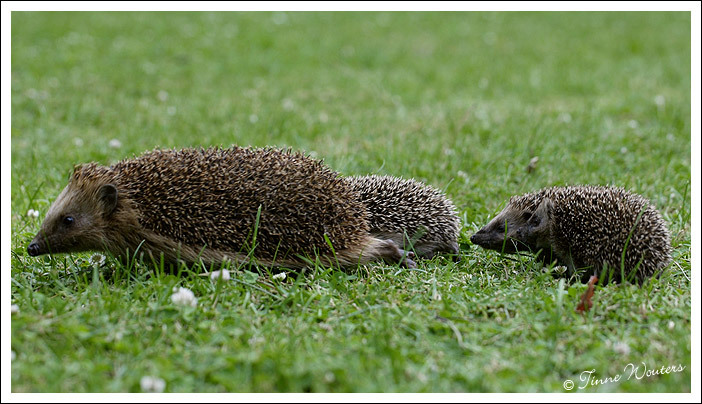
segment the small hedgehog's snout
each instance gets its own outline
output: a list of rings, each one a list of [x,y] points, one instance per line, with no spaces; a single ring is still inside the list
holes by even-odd
[[[493,249],[498,247],[501,248],[503,244],[503,237],[499,237],[499,239],[496,239],[494,234],[487,231],[484,228],[473,234],[470,238],[472,244],[480,247],[489,249]]]
[[[471,236],[470,239],[471,243],[476,245],[480,245],[481,241],[481,234],[482,230],[481,230]]]
[[[36,256],[40,255],[40,247],[38,243],[36,242],[31,242],[27,248],[27,251],[30,256]]]

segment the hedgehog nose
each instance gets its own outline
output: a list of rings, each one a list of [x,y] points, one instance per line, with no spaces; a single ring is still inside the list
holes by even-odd
[[[477,233],[475,234],[473,234],[470,238],[471,243],[476,244],[477,244],[477,239],[476,237]]]
[[[37,242],[31,242],[27,249],[29,255],[32,256],[38,256],[39,254],[39,250],[40,250],[39,246]]]

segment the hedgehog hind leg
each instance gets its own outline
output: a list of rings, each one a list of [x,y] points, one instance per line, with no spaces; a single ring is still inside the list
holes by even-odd
[[[414,260],[415,256],[414,252],[401,249],[396,242],[391,239],[382,239],[369,237],[366,241],[357,247],[349,248],[338,252],[336,257],[341,266],[349,266],[377,261],[381,260],[390,264],[399,264],[404,267],[409,268],[416,268],[417,266]]]
[[[433,239],[429,237],[422,237],[422,235],[413,237],[408,237],[406,233],[402,232],[379,232],[370,234],[374,237],[381,240],[389,240],[395,243],[401,251],[405,251],[412,250],[418,258],[431,259],[440,254],[450,254],[454,255],[454,261],[457,261],[459,252],[459,246],[457,241],[453,240],[449,241]]]

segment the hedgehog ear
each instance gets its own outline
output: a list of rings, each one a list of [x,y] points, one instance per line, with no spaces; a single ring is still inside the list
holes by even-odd
[[[551,212],[553,207],[552,201],[548,198],[544,198],[539,205],[529,220],[531,227],[536,228],[540,228],[547,225],[550,221]]]
[[[109,216],[115,209],[117,205],[117,201],[118,195],[117,189],[114,185],[110,184],[106,184],[101,186],[98,192],[98,199],[103,211],[104,216]]]

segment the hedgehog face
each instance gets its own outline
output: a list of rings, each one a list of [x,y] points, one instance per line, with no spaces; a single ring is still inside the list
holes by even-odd
[[[547,247],[550,233],[549,226],[552,207],[551,200],[545,197],[534,211],[518,207],[511,203],[484,227],[471,237],[471,242],[484,248],[499,251],[505,253],[517,253],[518,251],[535,252],[539,249]]]
[[[30,256],[36,256],[51,253],[62,253],[101,249],[100,240],[104,240],[105,219],[115,210],[117,203],[117,189],[110,184],[87,188],[76,186],[72,181],[66,187],[51,206],[42,225],[41,229],[29,245],[27,250]]]

